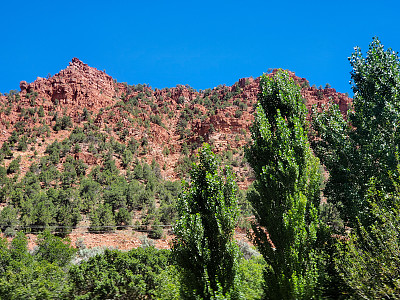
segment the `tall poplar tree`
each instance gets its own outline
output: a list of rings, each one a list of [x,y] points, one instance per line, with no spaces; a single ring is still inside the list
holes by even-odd
[[[191,172],[191,178],[189,183],[184,183],[183,191],[178,201],[178,210],[179,216],[174,231],[176,237],[173,244],[173,251],[177,264],[181,270],[182,280],[182,297],[188,299],[213,299],[219,297],[235,299],[239,298],[237,287],[237,276],[238,248],[233,239],[234,229],[238,219],[238,208],[236,196],[237,186],[233,175],[229,169],[223,170],[219,167],[217,158],[207,143],[199,151],[199,164],[194,166]],[[225,171],[226,178],[221,177]]]
[[[249,194],[249,199],[255,211],[256,222],[253,226],[254,234],[254,240],[268,265],[265,275],[265,299],[311,299],[318,298],[320,294],[320,284],[319,265],[320,255],[316,244],[319,224],[318,211],[320,199],[320,182],[319,161],[311,152],[307,136],[306,115],[306,109],[298,86],[287,72],[280,70],[271,78],[264,74],[260,80],[260,91],[252,132],[252,140],[246,152],[246,156],[254,171],[256,179],[255,184],[255,191]]]

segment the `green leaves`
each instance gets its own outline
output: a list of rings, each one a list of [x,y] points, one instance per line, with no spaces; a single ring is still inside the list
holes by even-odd
[[[213,297],[220,293],[226,297],[230,296],[234,299],[237,295],[236,277],[237,269],[238,249],[233,240],[234,228],[238,219],[238,207],[236,198],[237,188],[234,178],[229,169],[225,171],[227,175],[224,181],[221,176],[223,170],[219,167],[217,159],[207,143],[199,151],[199,164],[192,167],[191,175],[191,183],[184,183],[183,192],[179,198],[178,205],[179,218],[174,229],[176,236],[173,246],[174,256],[182,274],[182,287],[181,296],[187,298],[200,297],[206,299]]]
[[[72,292],[74,296],[79,299],[153,299],[156,293],[160,280],[159,275],[169,264],[169,254],[167,250],[158,250],[153,247],[141,248],[133,249],[128,252],[123,252],[116,250],[107,250],[101,255],[97,255],[84,262],[72,268],[69,273],[72,286]]]
[[[265,273],[265,296],[270,299],[306,299],[317,298],[321,289],[319,282],[321,274],[318,269],[321,262],[321,255],[316,243],[318,232],[319,222],[317,209],[320,199],[319,185],[320,179],[318,159],[313,156],[307,139],[306,110],[298,85],[289,77],[288,72],[280,71],[272,78],[262,75],[260,82],[261,93],[259,97],[252,132],[253,141],[246,150],[246,156],[254,170],[256,179],[255,185],[256,191],[249,192],[248,197],[255,210],[256,219],[257,223],[253,226],[255,236],[254,240],[267,263],[268,267]]]
[[[398,176],[396,154],[400,140],[399,130],[400,122],[400,67],[398,54],[389,49],[385,51],[379,39],[374,38],[364,58],[359,47],[355,47],[355,51],[349,59],[350,63],[353,68],[351,74],[354,94],[353,109],[348,114],[348,120],[342,115],[334,104],[320,114],[314,114],[313,121],[313,129],[316,137],[313,144],[315,152],[327,168],[330,174],[324,193],[330,202],[338,206],[342,216],[352,226],[357,225],[357,217],[364,224],[368,224],[368,205],[365,201],[369,180],[373,176],[385,192],[393,192],[393,186],[388,173],[393,172],[393,176]]]
[[[400,226],[400,213],[399,192],[397,191],[393,194],[387,194],[379,190],[374,178],[370,183],[366,200],[369,209],[371,221],[369,226],[365,226],[359,221],[348,240],[343,240],[338,246],[338,253],[335,258],[336,267],[340,275],[349,286],[351,290],[357,298],[372,299],[398,299],[400,294],[400,276],[399,272],[400,264],[400,234],[399,230]]]

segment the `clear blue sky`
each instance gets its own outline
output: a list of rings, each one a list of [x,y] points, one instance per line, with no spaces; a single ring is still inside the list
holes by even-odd
[[[351,69],[347,59],[353,51],[353,46],[360,46],[365,53],[373,36],[378,36],[385,46],[400,52],[400,24],[399,19],[400,3],[396,1],[218,1],[84,1],[4,1],[0,5],[1,46],[0,51],[0,92],[7,92],[12,89],[19,89],[20,80],[34,81],[37,76],[44,77],[49,73],[54,74],[66,67],[74,56],[91,66],[103,70],[119,81],[131,84],[148,83],[154,88],[172,87],[178,84],[188,84],[197,89],[211,88],[221,84],[233,85],[241,77],[259,76],[270,68],[284,68],[295,72],[317,86],[329,83],[340,92],[351,92],[349,82]]]

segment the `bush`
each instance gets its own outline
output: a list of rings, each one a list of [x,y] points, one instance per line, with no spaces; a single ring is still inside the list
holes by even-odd
[[[243,112],[242,110],[236,110],[235,113],[235,118],[240,118],[242,116]]]
[[[158,250],[153,247],[141,248],[133,249],[128,252],[121,252],[117,250],[106,250],[103,254],[94,256],[74,267],[69,272],[71,287],[72,297],[84,299],[114,299],[118,298],[125,299],[149,299],[154,298],[159,285],[159,275],[169,264],[169,252],[166,250]]]
[[[57,131],[62,130],[64,130],[73,126],[71,119],[69,116],[64,115],[61,119],[59,118],[56,119],[56,123],[54,127],[53,126],[53,130]]]
[[[18,156],[17,158],[12,161],[8,167],[7,172],[7,174],[11,174],[16,173],[19,171],[20,167],[21,156]]]
[[[37,242],[38,247],[35,253],[35,257],[40,261],[45,260],[51,263],[54,263],[62,267],[66,266],[71,260],[74,256],[77,250],[75,248],[71,247],[71,243],[69,239],[62,239],[51,234],[50,231],[47,230],[42,233],[38,235]]]
[[[157,219],[155,219],[151,227],[151,230],[149,234],[149,237],[154,239],[158,239],[162,238],[164,234],[163,231],[162,226],[159,220]]]

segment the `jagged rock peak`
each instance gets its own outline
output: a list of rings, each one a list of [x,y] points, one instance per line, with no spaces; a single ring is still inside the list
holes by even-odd
[[[36,92],[39,99],[44,99],[53,102],[59,103],[63,105],[73,105],[81,107],[87,107],[91,108],[95,111],[104,106],[111,105],[115,91],[113,78],[104,72],[89,66],[77,58],[75,56],[67,67],[56,74],[47,78],[42,78],[38,77],[34,82],[28,84],[25,80],[20,82],[20,87],[22,95],[32,92]]]
[[[70,66],[75,65],[88,65],[84,63],[79,59],[75,57],[73,58],[72,59],[72,60],[69,64]]]

